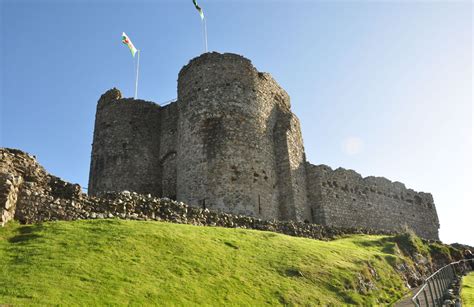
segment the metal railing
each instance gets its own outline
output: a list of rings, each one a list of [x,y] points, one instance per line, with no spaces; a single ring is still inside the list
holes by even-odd
[[[426,279],[419,291],[413,296],[412,301],[416,307],[427,306],[442,306],[444,301],[444,297],[451,285],[456,279],[458,274],[463,274],[468,271],[471,270],[474,265],[474,259],[466,259],[451,263],[441,268]]]

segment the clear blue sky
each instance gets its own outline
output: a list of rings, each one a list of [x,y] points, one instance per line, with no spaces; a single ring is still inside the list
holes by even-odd
[[[460,241],[474,245],[473,233],[472,90],[472,5],[470,1],[346,1],[231,1],[201,0],[207,19],[210,51],[239,53],[251,59],[258,70],[270,72],[291,96],[293,109],[301,121],[308,160],[313,163],[355,169],[364,176],[376,175],[403,182],[410,188],[433,193],[441,222],[441,238],[446,242]],[[19,148],[37,156],[48,171],[70,181],[87,186],[95,110],[98,97],[109,88],[118,87],[125,96],[133,96],[134,70],[131,55],[120,39],[122,31],[126,32],[137,47],[142,50],[139,97],[160,103],[176,97],[177,74],[183,65],[203,51],[200,19],[190,0],[146,1],[79,0],[75,1],[0,0],[1,4],[1,95],[1,146]]]

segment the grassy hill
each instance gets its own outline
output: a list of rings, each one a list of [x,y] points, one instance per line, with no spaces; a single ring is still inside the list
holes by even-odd
[[[462,300],[463,305],[468,306],[474,306],[474,272],[471,272],[471,273],[463,278],[461,294]]]
[[[136,305],[159,303],[168,305],[211,304],[243,305],[286,304],[309,305],[326,304],[333,305],[390,303],[402,296],[406,289],[401,278],[389,263],[401,261],[396,245],[385,236],[354,236],[327,242],[287,236],[274,233],[250,230],[192,226],[166,223],[117,220],[90,220],[69,222],[52,222],[35,225],[20,225],[12,223],[0,230],[0,304],[29,305],[35,304],[46,305],[56,304],[69,305],[127,304]]]

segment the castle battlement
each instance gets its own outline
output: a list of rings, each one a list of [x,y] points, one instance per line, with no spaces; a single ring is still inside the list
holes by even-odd
[[[95,195],[110,191],[128,190],[160,197],[167,197],[187,203],[192,206],[268,219],[304,221],[343,227],[367,227],[397,231],[408,227],[424,237],[438,239],[439,222],[431,195],[406,189],[403,184],[376,177],[363,178],[354,171],[311,165],[306,161],[299,120],[290,110],[290,97],[268,73],[259,72],[248,59],[236,54],[221,54],[215,52],[204,54],[190,61],[179,73],[177,101],[163,107],[148,101],[123,98],[117,89],[109,90],[99,99],[96,116],[88,193]]]

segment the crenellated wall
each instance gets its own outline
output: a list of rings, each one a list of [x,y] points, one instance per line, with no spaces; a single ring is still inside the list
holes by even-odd
[[[314,221],[319,224],[331,226],[372,228],[398,232],[410,229],[422,237],[430,239],[438,239],[438,233],[439,223],[432,195],[428,193],[418,192],[408,189],[401,182],[394,182],[382,177],[363,177],[355,171],[341,168],[334,170],[324,165],[315,166],[308,163],[307,167],[310,205],[313,211]]]

